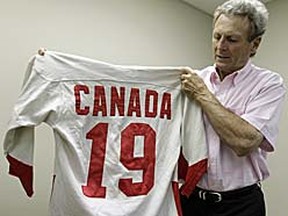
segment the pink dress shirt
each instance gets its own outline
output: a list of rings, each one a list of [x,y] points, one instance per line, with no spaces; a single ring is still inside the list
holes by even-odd
[[[254,66],[249,59],[245,67],[240,70],[233,73],[228,76],[221,82],[215,69],[215,66],[210,66],[200,71],[199,74],[205,82],[211,92],[213,92],[220,102],[227,108],[247,121],[255,127],[264,135],[265,139],[260,147],[247,156],[241,157],[237,156],[230,148],[225,145],[221,144],[219,138],[205,116],[204,117],[209,154],[208,171],[199,182],[198,186],[205,189],[217,191],[226,191],[244,187],[266,179],[269,175],[266,158],[268,152],[274,151],[278,130],[278,125],[286,89],[284,85],[283,80],[279,74]]]

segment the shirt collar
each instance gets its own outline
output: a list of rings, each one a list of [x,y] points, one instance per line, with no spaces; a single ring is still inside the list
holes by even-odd
[[[229,79],[231,80],[233,85],[237,85],[240,81],[248,75],[252,67],[252,63],[251,59],[249,59],[245,66],[239,70],[234,72],[226,77],[225,78],[225,79]],[[220,80],[218,73],[216,71],[216,67],[214,63],[214,65],[213,70],[210,76],[210,82],[214,84],[215,84],[221,81]]]

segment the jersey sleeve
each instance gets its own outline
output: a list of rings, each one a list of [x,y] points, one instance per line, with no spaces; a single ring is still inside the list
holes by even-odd
[[[193,191],[196,185],[200,179],[207,170],[208,147],[207,147],[201,108],[194,102],[184,97],[184,105],[182,127],[182,149],[178,165],[178,174],[180,179],[184,180],[184,184],[182,185],[180,190],[182,195],[189,196]]]
[[[34,127],[43,122],[49,123],[48,119],[52,119],[53,114],[53,110],[55,110],[57,105],[57,83],[50,80],[45,79],[45,77],[41,76],[41,72],[43,69],[42,64],[36,60],[41,56],[35,56],[30,61],[27,68],[21,92],[14,106],[11,118],[8,124],[8,128],[4,138],[4,152],[9,163],[9,174],[13,175],[19,178],[28,196],[32,196],[33,192],[33,162],[34,140]]]

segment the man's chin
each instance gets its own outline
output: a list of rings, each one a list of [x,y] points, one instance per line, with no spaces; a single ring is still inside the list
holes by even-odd
[[[228,66],[229,68],[228,64],[226,64],[222,62],[215,62],[216,69],[217,68],[220,70],[225,70]]]
[[[216,56],[215,61],[217,64],[227,64],[231,63],[231,58],[217,58]]]

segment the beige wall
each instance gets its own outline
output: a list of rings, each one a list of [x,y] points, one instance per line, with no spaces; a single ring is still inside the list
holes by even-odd
[[[270,12],[270,19],[267,33],[265,36],[263,43],[255,60],[260,65],[269,68],[281,74],[285,81],[287,88],[288,86],[288,67],[287,63],[288,59],[287,55],[288,45],[287,37],[288,33],[288,0],[275,0],[267,5]],[[280,131],[276,151],[269,156],[269,165],[271,169],[271,177],[265,182],[264,186],[267,202],[268,216],[286,216],[288,208],[287,203],[287,196],[288,170],[287,166],[288,162],[288,147],[287,143],[288,137],[287,131],[288,125],[288,105],[287,100],[288,96],[287,94],[280,126]]]
[[[189,65],[199,67],[210,63],[210,29],[211,18],[176,0],[58,0],[0,0],[0,49],[1,68],[0,101],[0,135],[2,139],[12,108],[20,89],[26,65],[31,55],[35,53],[40,46],[46,47],[48,49],[77,54],[116,64],[166,65]],[[31,200],[27,198],[17,179],[7,175],[7,163],[3,156],[2,146],[0,150],[0,216],[32,215],[43,216],[47,215],[51,177],[53,166],[53,136],[47,126],[40,126],[37,130],[35,160],[35,194]]]

